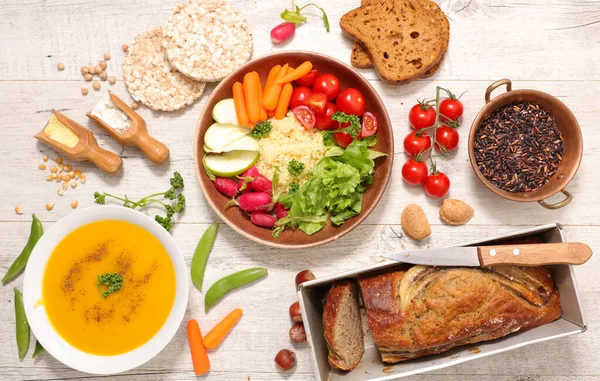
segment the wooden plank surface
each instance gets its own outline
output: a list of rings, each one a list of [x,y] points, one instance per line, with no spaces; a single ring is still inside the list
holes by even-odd
[[[568,239],[584,241],[595,249],[600,248],[600,194],[595,179],[599,177],[600,141],[596,90],[600,81],[600,3],[580,0],[553,2],[544,1],[446,0],[438,2],[451,21],[451,43],[445,62],[436,76],[397,88],[382,84],[372,70],[360,70],[385,101],[394,127],[396,163],[388,190],[372,215],[358,229],[338,241],[321,248],[291,252],[258,246],[222,224],[205,279],[208,284],[233,271],[257,265],[269,267],[269,278],[224,299],[208,316],[203,313],[203,297],[192,288],[187,316],[198,318],[202,325],[211,326],[233,307],[243,306],[245,314],[235,332],[212,357],[211,380],[285,380],[275,369],[272,358],[279,349],[292,346],[287,335],[289,324],[287,309],[295,299],[293,279],[296,272],[309,267],[320,277],[378,262],[382,253],[418,245],[403,236],[398,220],[404,205],[414,202],[422,205],[432,224],[433,235],[419,246],[441,246],[555,221],[564,223]],[[187,209],[172,233],[188,261],[200,235],[216,217],[204,199],[195,178],[192,140],[197,119],[213,84],[199,102],[177,113],[158,113],[142,107],[150,133],[169,146],[173,155],[166,166],[154,166],[135,148],[120,146],[84,117],[109,86],[102,81],[102,90],[83,97],[79,88],[89,86],[79,74],[79,67],[99,60],[104,52],[110,50],[109,73],[120,79],[121,46],[146,29],[163,23],[178,1],[6,0],[0,0],[0,167],[2,171],[0,213],[0,273],[5,271],[24,245],[33,211],[49,226],[71,211],[70,200],[77,199],[81,208],[93,205],[93,192],[99,190],[136,196],[164,188],[172,171],[179,170],[186,180]],[[513,88],[533,88],[553,94],[569,106],[579,120],[584,138],[584,155],[580,172],[568,188],[575,196],[571,205],[558,211],[548,211],[535,204],[517,204],[499,199],[478,183],[469,166],[466,143],[470,124],[483,104],[484,89],[493,81],[505,77],[513,79]],[[600,380],[598,328],[600,321],[600,284],[595,280],[600,270],[600,259],[596,258],[576,270],[583,304],[590,329],[584,334],[523,348],[508,353],[409,378],[419,381],[543,381]],[[465,116],[459,131],[461,139],[456,156],[439,164],[452,180],[450,196],[467,201],[475,208],[475,216],[468,225],[454,228],[442,224],[437,215],[440,202],[424,196],[422,190],[404,185],[399,171],[404,160],[402,141],[408,131],[407,114],[415,99],[433,96],[436,84],[464,94]],[[104,147],[123,156],[125,172],[116,178],[103,175],[90,165],[79,165],[89,177],[87,183],[61,197],[56,194],[57,184],[46,182],[45,173],[37,169],[43,155],[57,157],[53,152],[30,137],[44,126],[51,109],[56,108],[95,131]],[[310,22],[297,29],[295,39],[281,47],[270,44],[269,30],[279,22],[278,15],[289,3],[285,1],[231,1],[248,16],[254,35],[254,58],[278,50],[316,50],[349,63],[351,42],[342,35],[337,22],[344,12],[359,5],[359,0],[330,0],[323,2],[332,26],[332,33],[325,33],[318,11],[306,11]],[[21,287],[22,278],[0,289],[0,336],[4,341],[4,350],[0,352],[0,380],[30,380],[101,379],[70,370],[46,354],[37,360],[17,361],[11,286]],[[194,380],[183,326],[168,347],[152,361],[116,379],[133,380]],[[298,367],[288,380],[312,380],[314,374],[308,349],[297,345]],[[110,88],[125,99],[130,99],[121,80]],[[57,203],[50,213],[43,207],[48,201]],[[13,212],[17,204],[26,212],[20,216]],[[66,70],[56,71],[57,62],[65,62]]]

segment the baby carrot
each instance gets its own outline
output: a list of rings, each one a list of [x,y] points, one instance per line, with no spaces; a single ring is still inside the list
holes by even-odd
[[[244,92],[243,85],[239,82],[235,82],[232,90],[236,113],[238,124],[243,126],[248,125],[249,120],[244,96]]]
[[[275,118],[279,120],[284,118],[288,110],[288,108],[292,95],[293,91],[293,87],[291,83],[286,83],[283,87],[281,94],[279,98],[275,114]]]
[[[267,110],[275,110],[283,85],[278,83],[279,79],[286,76],[289,65],[285,64],[280,70],[276,78],[270,86],[265,88],[265,90],[262,101],[263,101],[263,107]]]
[[[307,74],[311,71],[313,66],[310,61],[305,61],[292,72],[286,75],[282,78],[278,77],[277,83],[280,84],[289,83],[302,77]]]
[[[290,74],[291,73],[295,70],[294,68],[290,66],[290,68],[289,66],[286,74]]]
[[[250,122],[255,123],[259,121],[261,116],[259,95],[260,81],[257,72],[248,72],[244,77],[243,82],[244,94],[246,102],[247,109]]]
[[[267,118],[268,117],[266,109],[263,107],[262,100],[263,94],[263,90],[262,86],[259,80],[259,98],[258,98],[260,102],[260,122],[265,121]]]
[[[274,117],[275,115],[275,110],[267,110],[267,116],[270,117]]]
[[[279,72],[281,69],[281,65],[277,65],[272,68],[271,69],[268,75],[267,80],[265,84],[265,89],[271,86],[274,81],[279,73]]]
[[[187,327],[188,338],[193,364],[194,370],[197,375],[202,375],[206,373],[210,370],[210,363],[206,349],[203,340],[199,325],[195,319],[193,319],[188,322]]]
[[[208,333],[204,338],[204,343],[207,348],[211,350],[215,350],[221,343],[233,328],[242,316],[242,309],[235,309],[231,312]]]

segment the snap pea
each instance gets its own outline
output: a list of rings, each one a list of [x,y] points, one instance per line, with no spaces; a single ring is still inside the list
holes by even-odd
[[[33,214],[32,216],[33,218],[28,241],[26,245],[19,256],[15,260],[9,269],[6,274],[2,279],[2,283],[5,284],[16,278],[25,268],[28,260],[30,256],[33,249],[43,234],[43,228],[40,220]]]
[[[214,283],[205,294],[205,313],[218,301],[229,292],[237,288],[245,285],[267,275],[268,272],[266,268],[250,268],[227,276]]]
[[[27,353],[29,347],[30,335],[30,329],[25,313],[23,302],[23,294],[16,288],[14,288],[15,321],[16,323],[16,336],[17,344],[19,355],[20,360],[23,360]]]
[[[44,347],[42,346],[40,342],[36,340],[36,344],[32,358],[35,358],[40,354],[45,351]]]
[[[192,282],[198,290],[202,291],[202,285],[208,257],[212,249],[216,236],[218,228],[218,223],[215,222],[209,226],[202,236],[198,243],[193,256],[190,270]]]

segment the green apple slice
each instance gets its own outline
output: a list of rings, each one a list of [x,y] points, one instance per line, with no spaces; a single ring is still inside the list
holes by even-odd
[[[204,145],[205,152],[209,153],[220,153],[234,151],[259,151],[259,145],[257,140],[247,135],[237,139],[223,147],[217,149],[213,149]]]
[[[235,126],[239,125],[235,108],[235,104],[233,98],[228,98],[220,101],[215,105],[212,111],[212,115],[214,120],[219,123],[226,124],[235,125]]]
[[[249,134],[251,130],[246,127],[230,125],[231,124],[213,123],[207,130],[204,136],[204,143],[206,147],[213,150],[221,148],[238,139]]]
[[[233,151],[222,153],[206,153],[203,160],[205,166],[210,172],[216,176],[225,177],[232,177],[241,174],[254,165],[261,154],[257,151],[241,151]]]

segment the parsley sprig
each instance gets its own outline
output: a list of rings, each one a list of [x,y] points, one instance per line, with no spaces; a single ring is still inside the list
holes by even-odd
[[[137,201],[129,199],[127,195],[120,197],[107,193],[94,192],[94,203],[104,205],[106,202],[106,198],[112,198],[123,202],[123,206],[133,209],[139,208],[143,208],[151,204],[157,204],[163,207],[166,213],[166,217],[156,215],[154,220],[170,232],[173,226],[172,219],[174,215],[182,213],[185,209],[185,196],[180,192],[184,186],[184,182],[180,173],[176,171],[170,179],[170,183],[171,187],[166,191],[149,195]],[[166,202],[158,197],[162,197],[167,200],[176,201],[173,203]]]
[[[291,176],[297,176],[301,174],[304,170],[304,163],[301,162],[295,159],[292,159],[288,164],[288,171]]]
[[[265,137],[269,134],[272,129],[272,125],[270,121],[263,121],[263,122],[256,124],[250,133],[250,135],[254,138],[258,140]]]
[[[350,123],[347,127],[331,131],[323,131],[323,137],[324,145],[328,146],[333,144],[333,134],[336,133],[346,132],[355,140],[360,134],[362,127],[360,118],[354,115],[345,114],[345,113],[338,111],[332,115],[331,119],[338,122],[340,126],[345,123]]]
[[[115,273],[106,273],[98,276],[98,281],[97,285],[98,289],[102,294],[102,297],[105,298],[109,295],[121,289],[123,283],[123,279],[122,275]],[[101,290],[101,285],[106,285],[108,288],[104,291]]]

